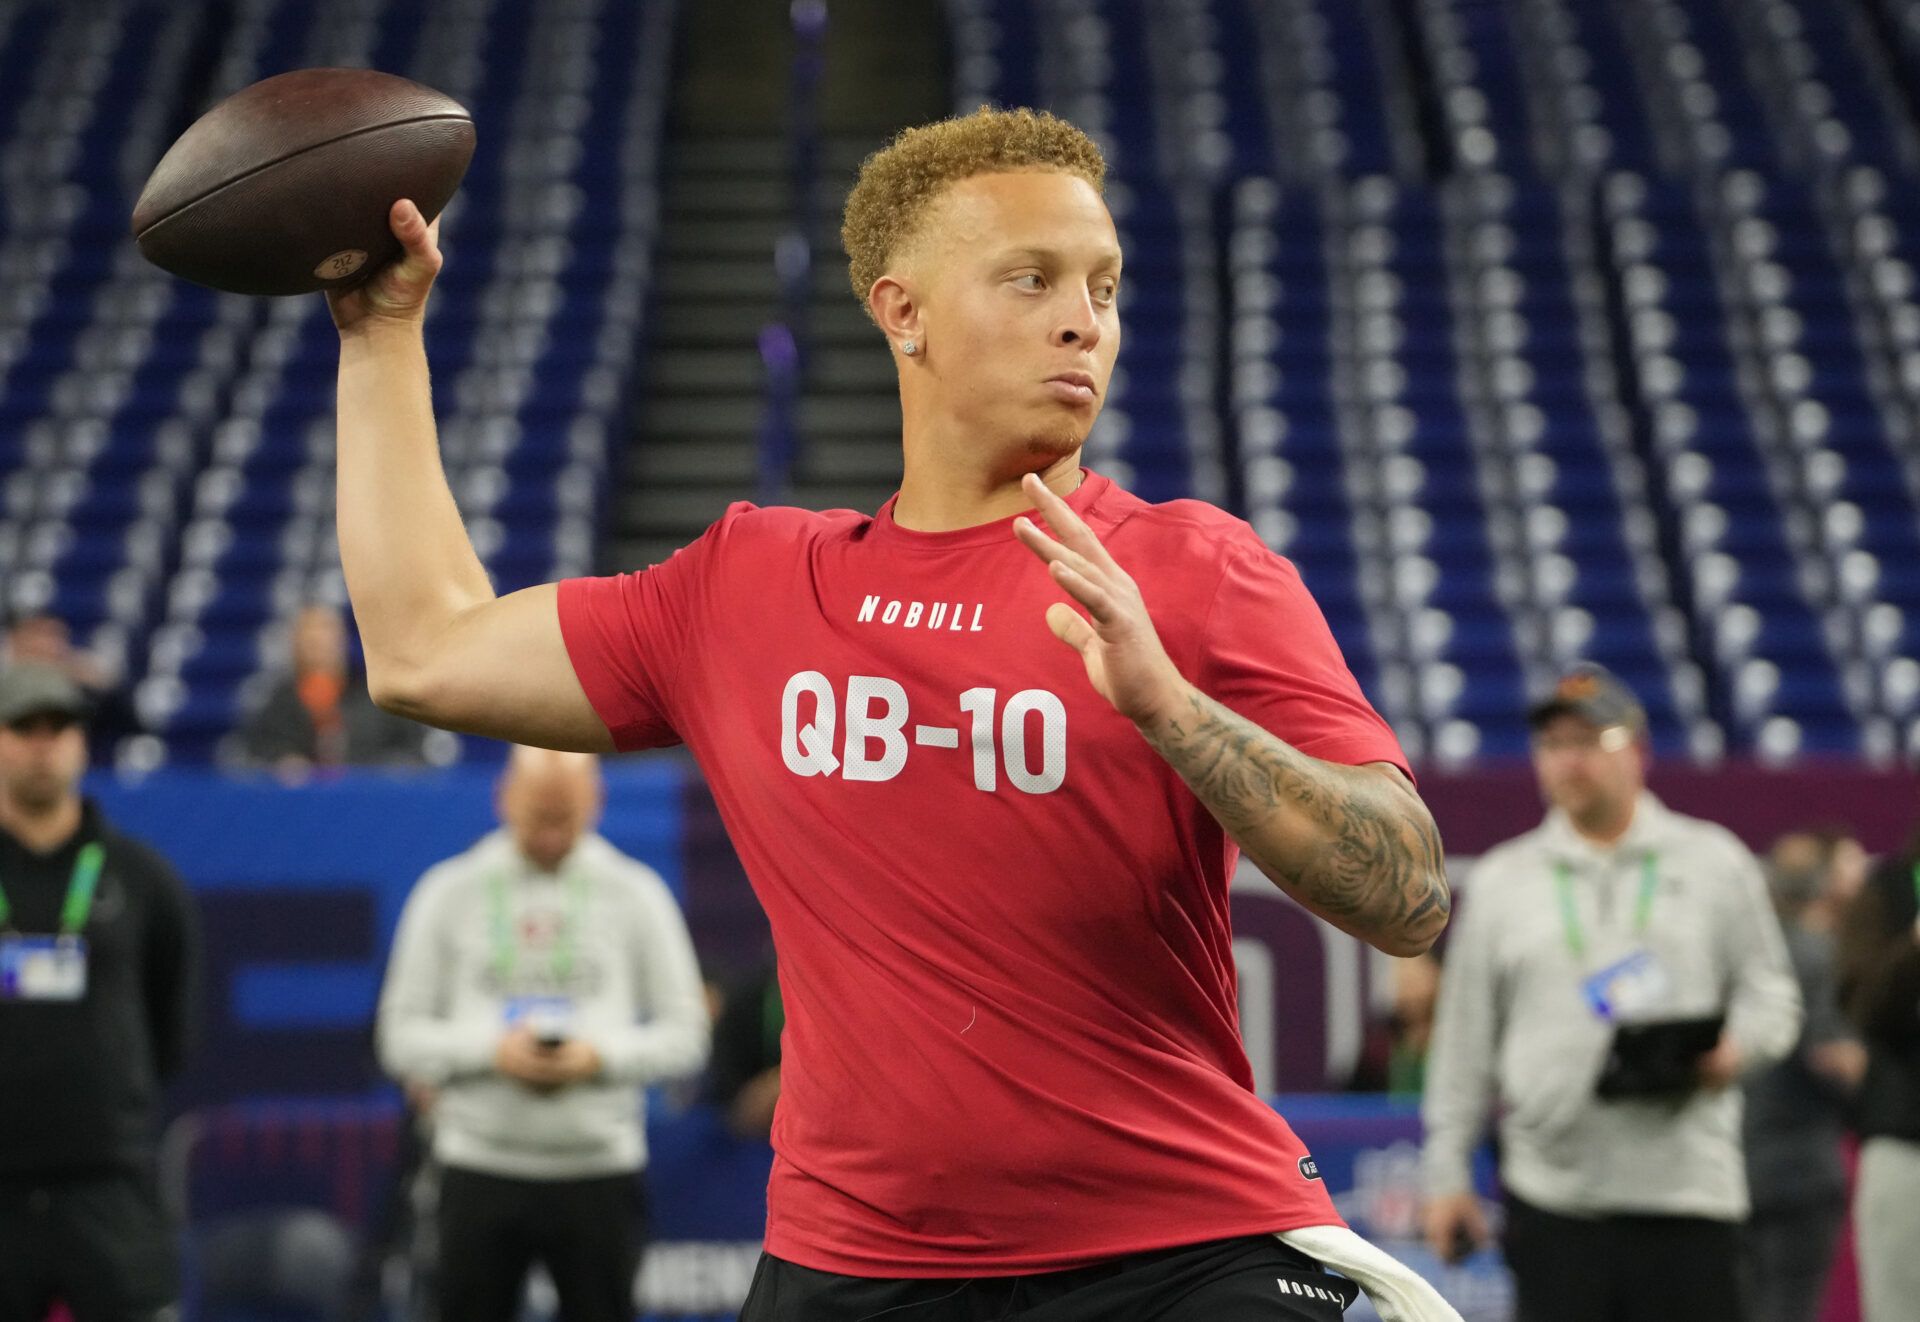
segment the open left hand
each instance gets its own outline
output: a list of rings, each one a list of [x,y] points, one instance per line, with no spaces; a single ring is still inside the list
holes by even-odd
[[[1013,523],[1017,538],[1047,564],[1051,579],[1087,611],[1085,616],[1063,601],[1048,607],[1045,619],[1056,637],[1079,652],[1094,688],[1124,716],[1142,726],[1158,720],[1177,703],[1188,686],[1161,644],[1136,582],[1116,563],[1085,522],[1035,475],[1029,474],[1021,484],[1053,535],[1023,516]]]

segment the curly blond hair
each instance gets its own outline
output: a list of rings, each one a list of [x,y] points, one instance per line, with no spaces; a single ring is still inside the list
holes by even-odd
[[[855,296],[866,311],[868,293],[898,252],[914,238],[931,202],[949,185],[979,174],[1021,170],[1049,170],[1076,175],[1103,193],[1106,164],[1099,147],[1082,130],[1047,112],[1028,109],[1000,110],[984,105],[972,114],[907,129],[865,160],[845,206],[841,236],[849,261],[850,280]]]

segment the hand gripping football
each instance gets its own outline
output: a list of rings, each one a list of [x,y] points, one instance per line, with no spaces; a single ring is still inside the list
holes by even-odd
[[[430,222],[452,197],[472,157],[476,135],[470,114],[452,98],[404,78],[366,69],[318,68],[290,72],[252,84],[213,106],[182,134],[155,167],[134,209],[132,228],[142,253],[157,266],[197,283],[242,294],[290,295],[355,284],[401,252],[387,219],[393,202],[408,197]]]

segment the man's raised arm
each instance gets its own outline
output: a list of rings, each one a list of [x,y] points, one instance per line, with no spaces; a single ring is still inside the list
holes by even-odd
[[[399,202],[390,218],[405,255],[361,286],[327,296],[341,342],[338,388],[337,527],[342,566],[365,653],[370,692],[380,707],[432,725],[533,745],[585,751],[610,751],[612,739],[581,689],[562,638],[554,584],[497,597],[467,534],[444,472],[438,448],[422,329],[426,298],[441,264],[436,235],[411,202]]]

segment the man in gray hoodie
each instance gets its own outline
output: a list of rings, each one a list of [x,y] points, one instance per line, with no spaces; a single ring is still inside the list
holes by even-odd
[[[428,872],[413,891],[400,921],[378,1015],[382,1064],[398,1079],[434,1093],[434,1153],[441,1165],[439,1299],[446,1322],[508,1322],[517,1316],[528,1269],[542,1261],[557,1287],[562,1322],[631,1322],[642,1203],[637,1174],[645,1162],[642,1086],[699,1070],[708,1052],[708,1018],[692,946],[677,904],[660,877],[592,832],[603,797],[597,764],[589,755],[517,747],[498,791],[502,829]]]
[[[1470,1159],[1496,1102],[1500,1105],[1501,1176],[1508,1195],[1504,1249],[1516,1277],[1520,1322],[1737,1322],[1743,1315],[1737,1271],[1740,1224],[1749,1212],[1736,1081],[1782,1057],[1795,1041],[1801,1016],[1798,992],[1758,864],[1731,832],[1666,808],[1645,789],[1646,723],[1641,705],[1615,676],[1590,665],[1574,669],[1531,714],[1536,772],[1552,810],[1541,826],[1487,853],[1471,873],[1445,963],[1424,1102],[1428,1240],[1449,1259],[1491,1237],[1469,1177]],[[1618,1026],[1724,1015],[1724,1028],[1677,1087],[1603,1098],[1601,1086]]]

